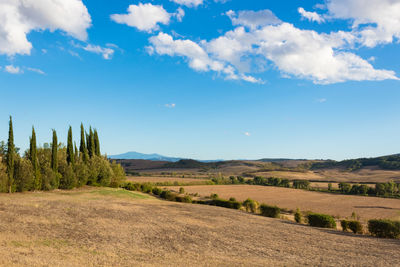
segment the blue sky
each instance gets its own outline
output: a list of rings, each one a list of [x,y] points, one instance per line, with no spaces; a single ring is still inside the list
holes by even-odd
[[[56,129],[61,141],[66,140],[67,127],[72,124],[77,143],[80,123],[98,128],[103,151],[109,155],[132,151],[202,159],[231,159],[272,157],[341,159],[400,153],[400,52],[400,1],[386,0],[322,0],[318,1],[200,0],[142,1],[66,0],[59,3],[55,0],[0,1],[0,86],[2,105],[0,112],[0,140],[7,140],[8,116],[13,115],[16,146],[27,149],[32,124],[36,130],[39,143],[50,142],[52,128]]]

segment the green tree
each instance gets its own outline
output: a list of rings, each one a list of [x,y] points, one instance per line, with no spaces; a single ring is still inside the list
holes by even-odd
[[[36,190],[40,190],[42,184],[38,160],[37,146],[36,137],[35,131],[33,126],[32,128],[32,135],[30,139],[29,159],[31,162],[33,168],[34,180],[34,189]]]
[[[9,128],[9,133],[7,147],[7,152],[6,156],[7,168],[8,181],[7,184],[8,192],[11,193],[13,189],[14,183],[14,170],[15,150],[13,133],[13,129],[12,118],[10,115]]]
[[[95,154],[95,149],[94,134],[92,128],[90,127],[88,139],[88,150],[90,158],[92,158]]]
[[[100,146],[98,134],[97,129],[95,129],[94,132],[94,139],[95,155],[97,156],[101,156],[100,150]]]
[[[52,147],[52,153],[51,166],[52,170],[56,173],[58,172],[58,140],[56,131],[53,129]]]
[[[74,142],[74,158],[77,160],[79,156],[79,154],[76,144],[76,142]]]
[[[80,149],[80,155],[84,163],[87,164],[88,160],[88,152],[85,141],[85,136],[84,127],[82,123],[81,124],[81,132]]]
[[[70,126],[68,131],[67,148],[67,163],[71,165],[74,165],[75,161],[74,160],[74,151],[73,144],[72,131],[72,127]]]

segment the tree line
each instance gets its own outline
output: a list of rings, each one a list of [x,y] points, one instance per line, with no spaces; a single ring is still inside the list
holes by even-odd
[[[114,162],[110,162],[107,157],[101,155],[99,136],[97,130],[90,127],[88,132],[86,132],[82,123],[80,127],[80,142],[79,149],[73,141],[72,129],[71,125],[68,130],[67,145],[58,142],[57,133],[53,128],[52,133],[52,141],[50,144],[46,143],[41,147],[37,147],[36,135],[34,127],[32,127],[32,133],[29,139],[29,148],[21,156],[18,149],[14,143],[14,137],[12,117],[10,115],[9,126],[8,139],[7,143],[0,141],[0,192],[19,192],[40,190],[69,189],[86,185],[119,187],[121,183],[125,180],[125,173],[121,165]]]

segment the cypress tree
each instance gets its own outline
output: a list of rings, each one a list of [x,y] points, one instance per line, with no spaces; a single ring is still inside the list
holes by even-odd
[[[51,167],[54,172],[58,172],[58,156],[57,158],[58,150],[58,143],[56,131],[53,129],[52,147],[52,154],[51,163]]]
[[[94,133],[94,139],[95,151],[95,155],[97,156],[101,156],[100,149],[99,139],[97,130],[95,128]]]
[[[84,163],[87,163],[88,159],[88,152],[86,147],[85,138],[85,134],[83,125],[81,122],[81,132],[80,149],[80,154]]]
[[[75,160],[78,159],[79,155],[78,148],[77,150],[76,142],[74,142],[74,158]]]
[[[33,126],[32,129],[32,135],[30,139],[30,146],[29,157],[33,168],[34,176],[34,189],[38,190],[41,189],[41,178],[38,164],[37,145],[36,140],[36,136],[35,131]]]
[[[6,156],[7,164],[8,184],[9,193],[11,193],[14,182],[14,171],[15,151],[14,140],[13,133],[13,129],[12,118],[10,115],[9,128],[9,132],[7,152]]]
[[[95,147],[94,136],[91,126],[89,132],[89,137],[88,148],[89,156],[92,158],[95,154]]]
[[[67,160],[68,164],[74,165],[74,152],[72,136],[72,127],[70,126],[68,131],[67,148]]]

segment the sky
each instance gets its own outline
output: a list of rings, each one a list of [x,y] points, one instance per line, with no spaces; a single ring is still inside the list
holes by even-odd
[[[400,153],[400,0],[290,0],[284,1],[236,0],[122,0],[116,1],[92,0],[0,0],[0,140],[7,140],[9,115],[13,116],[15,144],[23,150],[27,149],[33,125],[40,145],[51,141],[52,129],[57,129],[59,140],[65,143],[69,124],[73,127],[75,141],[79,143],[79,123],[98,129],[103,152],[112,155],[132,151],[198,159],[248,159],[271,158],[344,159]]]

